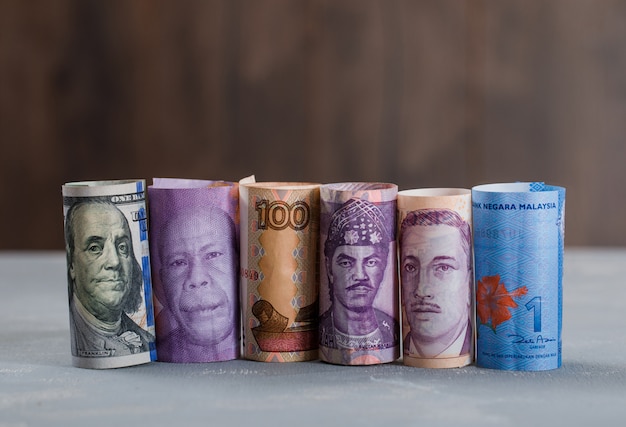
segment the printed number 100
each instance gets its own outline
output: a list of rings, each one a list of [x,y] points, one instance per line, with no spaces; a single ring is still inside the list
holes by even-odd
[[[310,209],[307,203],[303,201],[297,201],[292,204],[279,200],[271,201],[264,199],[259,201],[255,205],[255,209],[258,213],[258,229],[267,229],[268,227],[275,230],[282,230],[289,227],[296,231],[301,230],[307,227],[310,221]]]

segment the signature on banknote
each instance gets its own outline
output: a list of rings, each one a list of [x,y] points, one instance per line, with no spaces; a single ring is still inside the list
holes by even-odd
[[[547,337],[541,336],[543,335],[539,335],[532,337],[526,337],[521,335],[515,334],[509,334],[508,337],[512,339],[511,342],[513,344],[543,344],[551,342],[555,342],[556,340],[555,338]]]

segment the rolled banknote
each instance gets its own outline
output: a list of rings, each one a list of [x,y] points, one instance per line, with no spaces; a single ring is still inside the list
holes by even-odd
[[[319,184],[279,182],[255,183],[240,181],[241,243],[241,286],[244,344],[244,357],[251,360],[274,362],[285,362],[314,360],[318,358],[317,325],[319,281],[317,272],[318,260],[319,223]]]
[[[399,247],[403,324],[403,361],[405,365],[429,368],[448,368],[465,366],[473,361],[474,340],[473,327],[473,263],[471,233],[471,191],[467,189],[441,188],[402,190],[398,194]]]
[[[562,281],[564,223],[565,189],[540,182],[479,185],[472,189],[472,199],[474,226],[477,333],[476,361],[478,366],[495,369],[535,371],[559,368],[561,363]]]
[[[231,360],[238,357],[240,349],[239,333],[238,258],[239,249],[238,184],[219,181],[214,181],[155,178],[148,188],[150,216],[150,240],[156,319],[156,347],[159,361],[187,363]]]
[[[396,239],[396,205],[397,185],[384,183],[336,183],[321,186],[320,251],[320,358],[326,362],[344,365],[367,365],[391,362],[399,357],[400,344],[399,340]]]
[[[62,186],[67,260],[68,288],[72,361],[76,367],[99,369],[112,368],[141,364],[155,360],[154,326],[145,191],[145,180],[125,180],[68,183]]]

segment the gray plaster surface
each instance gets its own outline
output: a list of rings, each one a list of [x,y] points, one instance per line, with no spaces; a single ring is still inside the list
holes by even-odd
[[[156,362],[140,366],[103,371],[80,369],[71,366],[65,264],[64,253],[0,253],[0,426],[72,425],[170,425],[325,426],[341,424],[384,427],[396,425],[452,426],[465,425],[495,426],[532,425],[623,425],[626,418],[626,249],[566,249],[565,261],[563,337],[563,368],[545,372],[506,372],[470,367],[447,370],[434,370],[404,367],[400,362],[372,367],[345,367],[316,362],[273,364],[240,360],[207,364],[178,365]]]

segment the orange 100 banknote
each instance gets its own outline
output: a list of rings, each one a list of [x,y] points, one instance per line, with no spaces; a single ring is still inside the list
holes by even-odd
[[[319,184],[306,183],[272,182],[254,183],[248,179],[240,181],[240,209],[241,223],[240,246],[240,275],[243,325],[243,354],[246,359],[270,362],[292,362],[313,360],[318,358],[317,326],[318,299]]]
[[[467,189],[441,188],[429,188],[400,191],[398,195],[399,246],[403,325],[403,361],[405,365],[429,368],[448,368],[465,366],[472,362],[474,350],[473,305],[473,269],[471,219],[471,191]]]
[[[367,365],[391,362],[399,357],[400,344],[399,339],[396,239],[396,203],[397,185],[384,183],[338,183],[323,185],[321,189],[320,244],[320,358],[329,363],[345,365]]]

